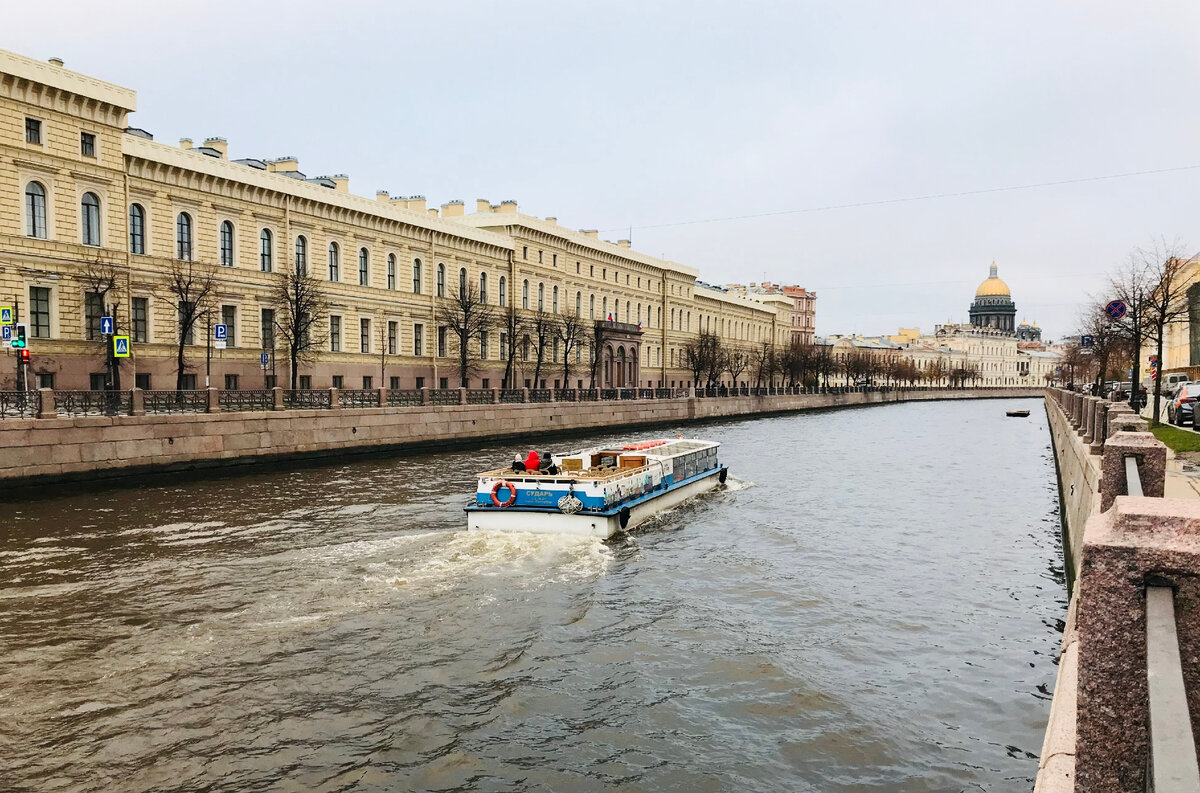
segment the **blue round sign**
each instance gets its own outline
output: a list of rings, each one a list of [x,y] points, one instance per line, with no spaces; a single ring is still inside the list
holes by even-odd
[[[1113,319],[1118,320],[1124,317],[1127,311],[1127,306],[1122,300],[1113,300],[1106,305],[1105,309],[1105,313]]]

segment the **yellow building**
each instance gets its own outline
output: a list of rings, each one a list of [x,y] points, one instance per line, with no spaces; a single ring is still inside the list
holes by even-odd
[[[598,354],[596,386],[675,386],[691,381],[682,350],[704,329],[719,335],[726,345],[750,346],[786,337],[787,307],[738,297],[698,284],[694,268],[635,252],[627,242],[602,242],[595,231],[577,231],[519,213],[516,203],[479,201],[470,215],[461,201],[427,209],[424,197],[354,196],[345,175],[306,177],[295,157],[230,159],[224,138],[167,145],[128,124],[136,105],[135,92],[49,63],[0,50],[0,305],[12,305],[29,330],[32,361],[28,387],[101,388],[105,384],[106,344],[99,321],[109,315],[132,339],[133,357],[121,367],[122,387],[175,388],[180,292],[170,286],[172,273],[211,274],[215,285],[186,350],[185,387],[202,387],[210,370],[213,387],[252,388],[288,381],[287,362],[278,339],[275,292],[290,269],[316,276],[327,302],[312,360],[299,369],[301,387],[377,388],[457,387],[456,342],[439,311],[468,283],[500,312],[514,305],[523,316],[576,314],[588,323],[590,339],[569,365],[548,342],[538,383],[528,345],[495,327],[469,343],[475,372],[469,387],[500,387],[509,351],[520,349],[510,386],[589,387],[593,351]],[[211,350],[210,323],[228,327],[226,349]],[[0,374],[0,387],[15,387],[14,366]],[[114,276],[108,290],[97,287],[97,273]]]

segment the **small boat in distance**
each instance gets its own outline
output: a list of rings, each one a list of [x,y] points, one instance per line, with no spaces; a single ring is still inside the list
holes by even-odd
[[[1021,409],[1017,409],[1013,410],[1008,410],[1005,414],[1009,417],[1027,417],[1031,414],[1029,410]]]
[[[469,530],[560,533],[607,538],[622,530],[631,529],[656,514],[726,482],[727,468],[717,460],[718,442],[681,438],[652,440],[600,446],[551,457],[539,471],[519,470],[513,466],[479,473],[475,501],[465,508]]]

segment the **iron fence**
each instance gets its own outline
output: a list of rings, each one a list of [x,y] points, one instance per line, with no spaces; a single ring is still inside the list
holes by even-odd
[[[524,402],[524,393],[523,389],[501,389],[500,396],[500,403],[520,403]]]
[[[394,407],[405,406],[420,406],[422,403],[422,389],[390,389],[387,393],[387,404]]]
[[[37,391],[16,391],[12,392],[0,392],[0,418],[30,418],[37,417],[41,408],[41,394]]]
[[[285,408],[298,409],[329,409],[331,405],[331,392],[327,389],[300,389],[294,390],[288,389],[283,391],[283,401]]]
[[[578,392],[578,400],[592,402],[598,401],[598,393],[597,389],[580,389]]]
[[[273,392],[268,389],[249,389],[245,390],[221,390],[218,397],[220,409],[224,412],[269,411],[274,408]]]
[[[547,403],[551,401],[551,389],[529,389],[529,401],[532,403]]]
[[[129,415],[132,411],[132,391],[54,391],[55,409],[58,414],[70,416],[103,415]]]
[[[459,389],[430,389],[430,403],[434,405],[456,405],[460,403],[460,394]]]
[[[142,394],[144,411],[148,414],[196,413],[206,412],[208,408],[208,395],[206,390],[143,390]]]
[[[574,402],[578,401],[578,391],[575,389],[571,389],[555,389],[555,400],[561,402]]]
[[[466,393],[467,395],[467,403],[476,405],[483,404],[491,404],[493,399],[493,390],[489,388],[487,389],[468,389]]]
[[[616,400],[620,398],[620,393],[618,389],[599,389],[599,396],[600,400]]]
[[[344,389],[338,391],[339,406],[343,407],[362,408],[379,407],[379,394],[378,390],[372,389]]]

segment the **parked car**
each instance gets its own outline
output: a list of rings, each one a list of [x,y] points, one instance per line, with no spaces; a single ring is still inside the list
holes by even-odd
[[[1110,389],[1107,397],[1113,402],[1127,401],[1129,397],[1129,393],[1132,386],[1131,382],[1116,382],[1110,384]]]
[[[1177,387],[1184,383],[1190,382],[1190,378],[1186,373],[1174,372],[1163,375],[1163,382],[1162,389],[1163,393],[1174,392]]]
[[[1181,384],[1167,404],[1167,415],[1169,423],[1180,426],[1193,424],[1194,404],[1200,396],[1200,382],[1190,382]]]

